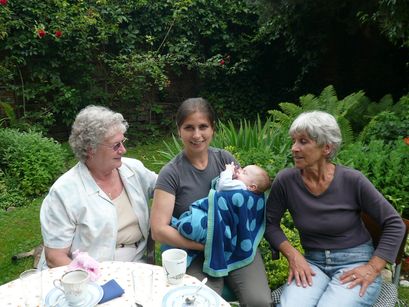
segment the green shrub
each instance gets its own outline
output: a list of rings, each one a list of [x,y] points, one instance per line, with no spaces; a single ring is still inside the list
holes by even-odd
[[[403,96],[396,104],[381,112],[372,118],[370,122],[365,126],[359,137],[362,142],[367,143],[375,139],[381,139],[388,142],[393,141],[399,138],[403,138],[409,136],[409,96]]]
[[[402,140],[397,140],[388,144],[382,140],[373,140],[366,144],[359,142],[351,144],[343,148],[338,155],[337,162],[361,171],[375,186],[395,207],[400,214],[405,217],[409,217],[409,146]]]
[[[291,142],[286,130],[281,128],[271,121],[271,118],[267,118],[263,123],[259,117],[252,123],[246,120],[241,120],[237,128],[231,120],[226,124],[219,122],[217,133],[213,141],[212,145],[220,148],[224,148],[229,151],[234,155],[241,165],[255,164],[266,169],[272,179],[279,170],[288,166],[292,161],[290,152]]]
[[[349,118],[349,114],[354,114],[359,105],[366,101],[367,99],[362,91],[355,93],[353,93],[341,100],[338,99],[336,92],[333,86],[331,85],[323,89],[319,96],[308,94],[300,97],[299,104],[288,102],[282,102],[278,104],[281,110],[272,110],[268,111],[277,127],[287,132],[293,121],[297,116],[303,112],[318,110],[328,112],[336,118],[341,130],[343,138],[343,144],[350,144],[354,139],[351,122]]]
[[[288,262],[286,258],[280,253],[280,258],[276,260],[272,259],[271,249],[267,241],[263,239],[259,247],[263,258],[269,283],[270,288],[274,289],[277,288],[286,282],[288,275]],[[303,253],[299,237],[298,231],[295,229],[291,229],[282,224],[281,226],[290,243],[294,247],[302,253]]]
[[[14,207],[19,207],[24,206],[24,204],[28,201],[25,197],[21,195],[21,191],[20,193],[19,190],[12,186],[7,184],[7,181],[5,177],[4,173],[1,169],[0,172],[0,210],[6,210],[7,208]]]
[[[232,121],[228,121],[226,125],[220,121],[217,126],[217,133],[213,140],[212,145],[219,148],[225,148],[229,146],[233,146],[241,151],[258,150],[268,151],[269,150],[276,153],[287,154],[290,148],[290,140],[288,136],[288,130],[281,129],[281,127],[277,127],[271,120],[271,118],[267,118],[263,123],[259,117],[253,123],[245,119],[240,121],[237,127]]]
[[[16,121],[16,115],[11,104],[4,102],[0,101],[0,126],[5,126],[14,124]]]
[[[4,178],[7,186],[16,188],[25,196],[30,197],[39,196],[46,192],[52,183],[65,169],[64,163],[66,155],[60,144],[49,138],[45,138],[40,134],[36,132],[22,132],[12,129],[0,129],[0,166],[4,173]]]

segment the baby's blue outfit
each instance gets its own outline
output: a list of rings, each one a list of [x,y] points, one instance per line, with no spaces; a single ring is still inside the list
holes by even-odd
[[[177,229],[186,238],[205,244],[205,260],[203,266],[203,271],[215,277],[228,275],[229,271],[242,267],[252,262],[258,246],[263,236],[265,228],[265,199],[264,194],[257,194],[247,190],[239,189],[224,191],[217,191],[212,188],[207,198],[200,199],[192,204],[189,211],[184,212],[178,219],[172,218],[171,225]],[[194,258],[199,253],[198,251],[188,250],[188,267]],[[216,181],[214,180],[212,186],[216,186]]]

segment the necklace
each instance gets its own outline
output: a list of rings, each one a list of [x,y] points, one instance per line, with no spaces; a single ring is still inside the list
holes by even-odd
[[[119,175],[117,169],[116,169],[112,171],[112,175],[111,177],[104,180],[102,180],[98,178],[91,173],[91,174],[94,179],[96,183],[105,193],[109,198],[111,200],[113,200],[113,194],[115,197],[117,189],[122,189],[122,182],[119,177]],[[120,185],[120,187],[117,186]]]

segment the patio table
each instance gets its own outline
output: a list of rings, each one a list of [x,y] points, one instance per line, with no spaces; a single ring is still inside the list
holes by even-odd
[[[201,282],[196,278],[186,274],[183,279],[182,283],[178,285],[170,285],[166,282],[166,278],[162,267],[148,264],[131,262],[110,261],[100,262],[101,277],[95,282],[100,286],[113,279],[124,289],[124,294],[121,296],[96,306],[128,307],[135,306],[134,299],[133,284],[131,271],[144,267],[149,267],[153,272],[152,299],[147,307],[163,306],[162,301],[163,297],[172,290],[178,287],[197,285]],[[17,279],[0,286],[0,306],[4,307],[15,306],[19,306],[24,307],[24,296],[21,285],[20,280]],[[68,270],[67,266],[57,267],[58,268],[47,269],[42,271],[42,294],[44,303],[47,295],[54,288],[53,284],[53,280],[60,278]],[[222,298],[216,294],[220,302],[220,307],[231,306]],[[203,287],[212,292],[212,290],[206,286]],[[40,285],[32,285],[37,287]]]

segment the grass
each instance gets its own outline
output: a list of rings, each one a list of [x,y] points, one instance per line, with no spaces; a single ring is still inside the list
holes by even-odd
[[[14,262],[10,258],[15,254],[29,250],[40,244],[42,240],[41,235],[39,217],[39,212],[42,199],[37,199],[31,203],[26,207],[18,208],[9,212],[0,212],[0,285],[17,278],[22,271],[32,267],[33,261],[32,257]],[[159,172],[161,165],[157,164],[161,157],[157,150],[164,150],[164,144],[162,140],[158,140],[148,144],[138,145],[128,149],[127,156],[137,158],[142,161],[147,168]],[[399,292],[399,298],[408,304],[409,301],[409,288],[400,287]],[[165,140],[170,142],[170,139]]]
[[[12,256],[18,253],[28,251],[38,245],[42,242],[39,218],[39,212],[41,203],[41,199],[37,199],[26,207],[21,207],[9,212],[0,212],[0,246],[1,250],[0,255],[0,285],[18,277],[21,272],[32,267],[33,263],[33,258],[27,258],[14,262],[11,260]]]
[[[158,173],[163,165],[160,165],[161,155],[157,152],[165,148],[164,141],[169,142],[170,138],[162,139],[155,142],[148,144],[136,145],[135,147],[131,147],[127,148],[127,152],[126,157],[133,157],[138,159],[143,162],[145,167]]]

